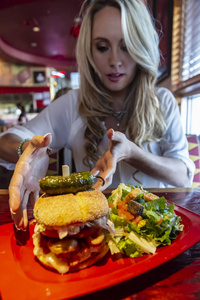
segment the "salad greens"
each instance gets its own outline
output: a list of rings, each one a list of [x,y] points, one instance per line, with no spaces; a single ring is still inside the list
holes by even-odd
[[[171,243],[183,229],[180,216],[177,216],[174,211],[174,203],[169,204],[168,206],[165,197],[159,197],[146,191],[142,187],[127,185],[121,183],[112,193],[108,198],[110,209],[110,218],[115,227],[115,235],[110,234],[108,244],[112,254],[118,253],[122,253],[133,258],[141,256],[144,253],[155,253],[158,246],[163,246],[170,245]],[[128,202],[130,201],[136,201],[144,207],[143,211],[141,215],[133,215],[128,210]]]

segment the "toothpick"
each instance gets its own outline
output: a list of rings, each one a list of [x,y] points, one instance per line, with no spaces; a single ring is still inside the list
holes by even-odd
[[[62,165],[62,176],[65,177],[70,175],[69,166],[67,165]]]

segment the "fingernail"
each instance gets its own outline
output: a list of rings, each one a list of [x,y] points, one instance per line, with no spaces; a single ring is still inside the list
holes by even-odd
[[[11,207],[10,210],[11,214],[15,215],[16,213],[15,211],[14,213]]]
[[[15,224],[14,224],[16,229],[17,229],[18,231],[22,229],[19,227]]]
[[[48,133],[44,135],[44,139],[45,138],[49,135],[51,135],[51,133]]]
[[[24,232],[26,232],[28,230],[25,228],[19,228]]]
[[[98,170],[94,172],[93,175],[94,176],[96,176],[101,172]]]

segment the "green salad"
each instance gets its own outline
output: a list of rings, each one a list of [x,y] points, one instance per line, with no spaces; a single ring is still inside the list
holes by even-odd
[[[158,246],[163,246],[170,245],[171,243],[183,229],[184,224],[181,224],[181,217],[176,215],[174,211],[174,202],[168,205],[165,197],[159,197],[145,190],[140,186],[133,186],[120,183],[117,189],[113,190],[111,195],[108,199],[110,210],[110,218],[115,227],[115,234],[109,234],[108,244],[111,252],[111,254],[122,253],[132,258],[139,257],[145,253],[150,254],[150,253],[154,254]]]

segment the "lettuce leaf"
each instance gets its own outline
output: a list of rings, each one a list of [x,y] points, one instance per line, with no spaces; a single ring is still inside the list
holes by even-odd
[[[144,253],[155,253],[158,246],[163,246],[170,245],[171,243],[183,229],[180,216],[177,216],[174,211],[174,203],[167,205],[167,200],[163,197],[147,202],[144,199],[144,194],[139,195],[133,200],[137,201],[144,206],[144,211],[142,217],[143,218],[137,225],[133,224],[123,217],[118,216],[117,206],[117,202],[122,200],[132,189],[137,188],[132,186],[121,183],[116,190],[114,190],[109,198],[109,202],[113,202],[114,206],[110,213],[110,217],[115,227],[115,235],[112,236],[111,241],[109,245],[112,249],[111,253],[115,251],[121,252],[131,257],[136,257],[140,256]],[[140,190],[144,190],[141,186]]]
[[[121,200],[122,199],[122,195],[123,193],[123,197],[131,191],[131,187],[124,185],[126,184],[120,183],[122,184],[119,184],[117,189],[113,190],[111,196],[109,196],[108,201],[108,202],[112,202],[116,208],[116,206],[117,202]]]
[[[126,238],[121,239],[118,243],[118,247],[122,252],[128,256],[133,258],[138,257],[140,257],[143,253],[142,248],[136,243],[130,239],[126,237]]]

